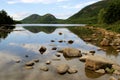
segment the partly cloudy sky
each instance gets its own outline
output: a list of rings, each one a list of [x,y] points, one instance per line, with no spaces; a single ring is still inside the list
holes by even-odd
[[[84,7],[90,4],[94,3],[98,1],[101,1],[99,0],[0,0],[0,10],[4,9],[4,10],[8,12],[8,14],[14,18],[14,19],[19,20],[20,20],[32,14],[36,14],[43,15],[47,13],[52,13],[50,14],[56,15],[54,16],[61,19],[65,19],[76,13],[82,9]]]

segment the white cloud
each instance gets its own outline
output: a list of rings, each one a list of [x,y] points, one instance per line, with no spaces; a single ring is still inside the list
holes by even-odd
[[[9,4],[22,3],[40,3],[47,4],[59,2],[69,1],[67,0],[8,0],[7,3]]]
[[[24,12],[18,12],[14,14],[12,14],[10,15],[14,18],[13,19],[17,20],[21,20],[26,17],[30,15],[30,13]]]

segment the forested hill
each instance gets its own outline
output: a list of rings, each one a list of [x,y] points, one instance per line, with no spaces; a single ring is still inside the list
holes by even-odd
[[[54,15],[50,14],[46,14],[42,16],[41,16],[37,14],[33,14],[25,18],[20,22],[25,23],[58,23],[60,21],[62,20],[56,18]]]
[[[70,23],[97,23],[97,17],[99,12],[102,8],[106,8],[108,4],[109,0],[103,0],[98,2],[97,2],[93,4],[89,5],[85,7],[77,13],[72,16],[66,20]]]

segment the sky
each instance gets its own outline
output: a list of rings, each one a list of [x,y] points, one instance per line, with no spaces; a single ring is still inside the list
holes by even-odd
[[[57,18],[62,19],[66,19],[68,18],[79,11],[86,6],[92,4],[96,2],[100,1],[102,0],[0,0],[0,10],[5,10],[12,18],[13,16],[13,19],[17,20],[21,20],[26,17],[32,14],[38,14],[42,16],[43,15],[44,15],[48,13],[52,14]]]

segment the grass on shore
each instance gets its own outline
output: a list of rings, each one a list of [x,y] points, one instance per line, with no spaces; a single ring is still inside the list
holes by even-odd
[[[92,24],[92,26],[96,27],[103,28],[109,31],[114,31],[112,32],[120,33],[120,23],[116,23],[114,24],[108,24],[110,25],[106,24]]]

